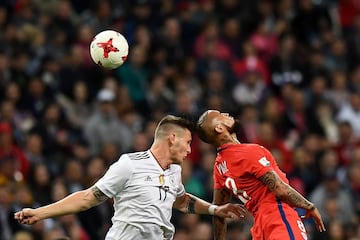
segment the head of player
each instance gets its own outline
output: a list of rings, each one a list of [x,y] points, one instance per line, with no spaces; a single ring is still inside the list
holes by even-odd
[[[237,140],[236,133],[241,125],[239,121],[235,119],[227,113],[222,113],[216,110],[207,110],[200,116],[197,122],[197,132],[201,140],[214,146],[217,147],[227,143],[239,143],[238,138]]]
[[[167,115],[159,122],[155,130],[154,141],[150,149],[154,156],[162,167],[165,169],[171,164],[181,164],[183,161],[191,151],[191,144],[192,138],[191,131],[193,127],[192,123],[185,119],[171,115]]]

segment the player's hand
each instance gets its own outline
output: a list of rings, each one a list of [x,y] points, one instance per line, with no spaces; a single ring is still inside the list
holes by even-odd
[[[305,216],[303,216],[301,217],[306,219],[310,218],[313,218],[315,222],[317,230],[320,232],[322,232],[326,231],[322,218],[320,213],[316,207],[315,207],[312,209],[307,211]]]
[[[244,218],[247,213],[247,211],[245,208],[238,204],[234,204],[228,203],[227,204],[219,206],[215,208],[214,215],[223,218],[228,218],[237,219]]]
[[[24,209],[14,214],[14,218],[19,221],[19,222],[23,224],[27,224],[31,225],[34,224],[40,220],[40,219],[35,213],[35,209],[28,208],[24,208]]]

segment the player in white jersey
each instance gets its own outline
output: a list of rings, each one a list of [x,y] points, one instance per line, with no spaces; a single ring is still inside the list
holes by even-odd
[[[155,131],[154,141],[149,151],[123,154],[118,161],[111,165],[103,177],[88,189],[76,192],[55,203],[35,209],[27,208],[15,213],[15,219],[24,224],[33,224],[43,219],[74,213],[88,209],[101,203],[109,198],[113,198],[115,211],[112,220],[113,224],[106,236],[105,240],[151,240],[172,239],[175,231],[170,221],[173,207],[185,213],[209,214],[225,218],[243,217],[244,211],[239,205],[228,204],[221,206],[213,205],[190,194],[186,193],[181,180],[181,163],[191,151],[191,123],[179,117],[168,115],[160,121]]]

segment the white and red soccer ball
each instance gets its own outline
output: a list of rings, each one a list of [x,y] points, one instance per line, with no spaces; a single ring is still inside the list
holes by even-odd
[[[129,47],[127,41],[123,35],[118,32],[111,30],[106,30],[97,34],[92,41],[90,45],[90,54],[94,62],[100,66],[109,69],[114,69],[119,67],[126,61],[128,54]]]

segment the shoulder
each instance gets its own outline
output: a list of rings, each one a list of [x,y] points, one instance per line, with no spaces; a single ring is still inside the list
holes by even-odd
[[[129,171],[132,171],[133,167],[132,161],[131,160],[128,155],[129,154],[122,154],[117,161],[116,161],[109,167],[111,168],[115,168],[124,171],[125,169]]]
[[[229,160],[229,166],[234,167],[239,167],[240,162],[241,164],[250,165],[267,155],[266,151],[267,151],[265,148],[260,145],[250,143],[252,144],[239,144],[236,149],[232,154],[231,156],[233,156],[231,160],[230,162]]]
[[[253,143],[244,143],[242,144],[238,144],[234,146],[236,147],[229,151],[229,152],[237,155],[238,153],[243,158],[247,158],[247,157],[256,155],[256,156],[260,154],[263,155],[266,150],[263,146]]]
[[[259,150],[264,149],[264,147],[258,144],[254,143],[250,143],[246,144],[241,144],[248,148],[253,149],[258,149]]]
[[[250,143],[252,144],[246,144],[246,149],[248,153],[248,154],[253,155],[259,156],[257,155],[263,155],[267,153],[268,152],[269,152],[264,146],[254,143]]]
[[[152,157],[150,153],[147,151],[142,151],[140,152],[136,152],[124,154],[122,155],[127,158],[131,161],[137,161],[146,159],[150,159]]]
[[[100,118],[99,114],[95,112],[94,112],[89,118],[87,122],[85,123],[85,127],[89,128],[93,128],[95,126],[101,121]]]
[[[145,170],[157,168],[156,167],[154,163],[155,161],[153,157],[149,151],[143,151],[141,152],[137,152],[127,153],[122,155],[119,160],[121,160],[121,158],[126,159],[126,164],[130,166],[133,170],[133,171],[137,172]]]

